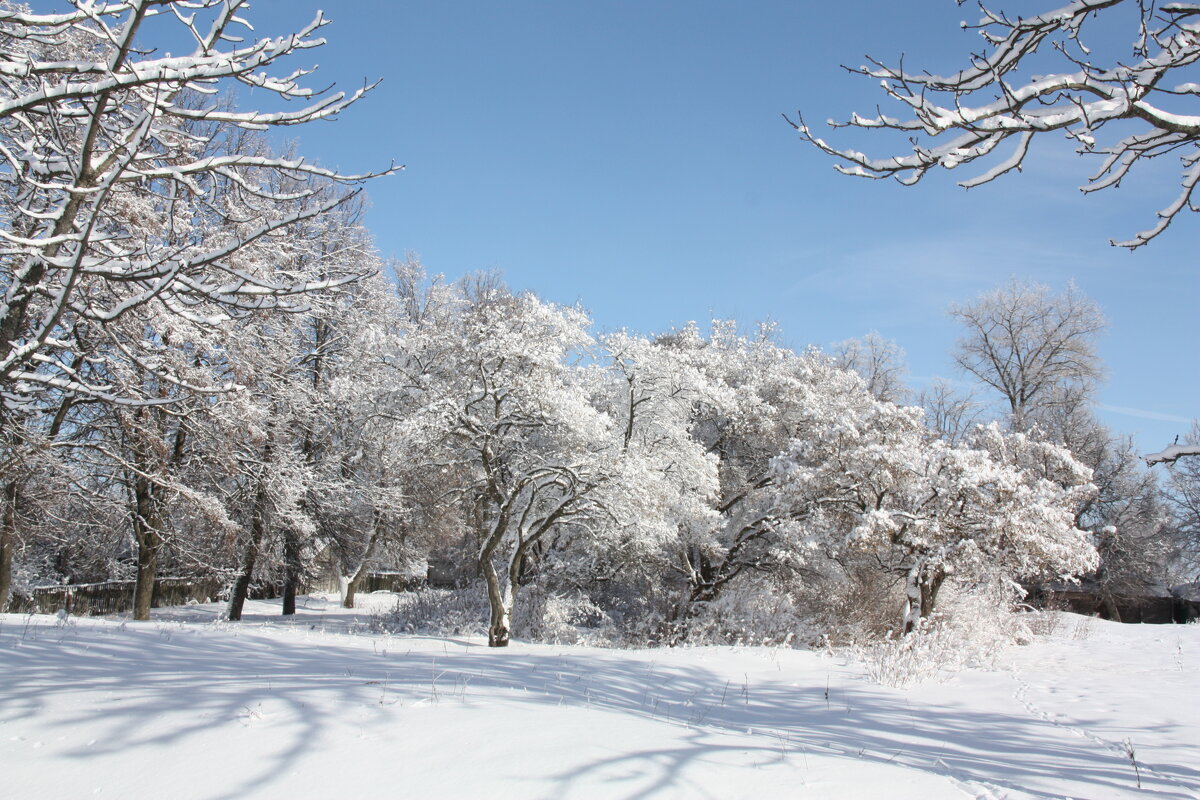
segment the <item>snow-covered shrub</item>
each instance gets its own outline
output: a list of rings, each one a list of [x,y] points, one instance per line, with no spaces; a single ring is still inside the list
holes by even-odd
[[[486,598],[476,586],[457,589],[426,588],[398,594],[395,607],[388,612],[373,616],[372,629],[380,632],[395,633],[420,633],[446,636],[455,635],[485,635],[487,630],[488,606]]]
[[[1065,612],[1059,608],[1057,603],[1049,600],[1044,608],[1034,608],[1024,605],[1020,605],[1021,619],[1030,632],[1032,636],[1050,636],[1060,629],[1062,622],[1062,616]]]
[[[38,549],[29,548],[22,553],[23,559],[16,560],[12,575],[12,587],[16,593],[27,594],[35,587],[60,584],[64,582],[61,574],[57,572],[52,551],[44,548]]]
[[[477,585],[457,589],[426,588],[399,594],[394,608],[373,618],[372,627],[379,632],[442,635],[486,635],[489,606],[485,595]],[[532,585],[524,591],[514,625],[517,635],[524,640],[560,644],[610,644],[619,637],[615,625],[606,612],[581,592],[562,594],[552,593]]]
[[[614,622],[605,611],[582,592],[559,593],[549,592],[537,587],[528,587],[523,594],[523,602],[515,616],[514,629],[520,638],[543,643],[605,645],[613,643],[618,637]]]
[[[903,600],[903,587],[897,577],[869,563],[857,563],[851,558],[836,567],[826,563],[819,572],[814,566],[813,575],[790,589],[790,593],[796,606],[802,610],[810,629],[817,632],[810,642],[842,645],[881,640],[896,627],[895,609]]]
[[[906,635],[898,636],[891,631],[885,639],[846,647],[844,651],[854,660],[861,663],[870,679],[887,686],[902,687],[919,681],[955,673],[963,666],[963,656],[957,631],[939,613],[921,620],[915,629]]]
[[[1026,615],[1013,610],[1019,591],[1015,586],[996,583],[982,586],[949,586],[941,610],[921,620],[913,630],[904,636],[890,630],[882,639],[851,643],[834,649],[861,663],[871,679],[885,685],[901,687],[919,681],[951,675],[967,667],[987,667],[993,665],[998,655],[1009,645],[1032,641],[1033,635],[1026,621]]]
[[[681,637],[691,644],[709,644],[789,646],[810,639],[813,628],[789,595],[768,581],[754,580],[732,586],[712,601],[695,604]]]

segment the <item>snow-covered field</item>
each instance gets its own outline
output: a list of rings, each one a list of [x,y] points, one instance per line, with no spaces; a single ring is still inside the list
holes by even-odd
[[[253,603],[241,625],[216,621],[216,605],[157,610],[154,622],[0,615],[0,798],[231,798],[400,797],[427,798],[999,798],[1200,798],[1200,626],[1124,626],[1064,614],[1051,635],[1002,655],[998,669],[973,669],[904,689],[885,688],[864,678],[864,669],[815,652],[760,648],[692,648],[622,651],[519,643],[497,652],[478,639],[375,635],[367,630],[369,608],[390,602],[385,594],[364,597],[366,609],[342,612],[331,597],[307,597],[297,617],[283,621],[275,604]]]

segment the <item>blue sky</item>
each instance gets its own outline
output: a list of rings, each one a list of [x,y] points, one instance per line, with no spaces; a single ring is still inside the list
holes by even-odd
[[[301,55],[296,63],[322,65],[311,83],[349,89],[380,77],[385,83],[337,121],[294,130],[304,155],[347,171],[379,168],[394,160],[408,169],[371,185],[368,223],[385,255],[416,253],[430,270],[454,277],[479,269],[501,269],[511,285],[563,303],[583,302],[600,327],[660,331],[696,318],[775,319],[791,346],[822,345],[876,330],[907,350],[912,383],[954,374],[949,353],[958,332],[944,310],[1014,276],[1060,287],[1071,278],[1104,307],[1112,325],[1100,348],[1109,370],[1098,413],[1114,430],[1137,435],[1142,448],[1159,449],[1200,413],[1200,273],[1195,262],[1200,220],[1185,215],[1163,238],[1133,254],[1107,244],[1148,227],[1178,185],[1172,164],[1162,160],[1148,176],[1116,191],[1083,198],[1077,190],[1091,168],[1057,139],[1035,153],[1026,172],[967,193],[947,173],[912,189],[837,175],[828,159],[802,143],[780,115],[802,109],[811,123],[872,109],[886,100],[875,84],[839,69],[871,55],[938,72],[952,71],[979,44],[977,35],[959,30],[959,20],[974,13],[947,0],[865,0],[852,6],[825,3],[608,0],[601,2],[326,0],[328,46]],[[308,20],[321,3],[310,0],[256,0],[248,16],[260,35],[277,35]],[[883,155],[904,146],[894,138],[847,136],[839,140]]]

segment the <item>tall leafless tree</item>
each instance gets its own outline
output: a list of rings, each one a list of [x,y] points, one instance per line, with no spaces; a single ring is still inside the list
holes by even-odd
[[[885,338],[875,330],[862,337],[848,339],[833,345],[830,351],[837,366],[855,371],[866,381],[868,390],[879,400],[901,403],[910,393],[903,380],[906,371],[904,350],[894,341]]]
[[[982,294],[973,302],[952,308],[950,312],[966,329],[954,352],[956,365],[999,393],[1007,405],[1014,430],[1024,430],[1030,425],[1030,416],[1039,406],[1055,403],[1061,396],[1060,391],[1068,386],[1088,390],[1104,375],[1095,347],[1096,337],[1106,328],[1106,321],[1098,306],[1071,283],[1061,292],[1053,295],[1048,287],[1013,280],[1001,288]]]
[[[971,389],[960,391],[947,380],[939,378],[918,392],[916,401],[926,412],[926,424],[942,438],[952,444],[962,441],[981,419],[983,407]]]

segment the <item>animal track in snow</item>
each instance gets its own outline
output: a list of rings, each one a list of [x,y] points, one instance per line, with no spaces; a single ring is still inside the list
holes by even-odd
[[[1029,697],[1030,685],[1015,671],[1011,674],[1017,687],[1013,696],[1030,714],[1055,726],[1087,740],[1127,761],[1131,760],[1128,742],[1115,742],[1092,732],[1080,726],[1065,721],[1059,716],[1036,705]],[[1152,765],[1140,759],[1136,759],[1136,768],[1147,776],[1151,776],[1166,784],[1170,784],[1186,792],[1189,796],[1200,800],[1200,796],[1195,787],[1180,781],[1164,771],[1161,766],[1157,769]],[[1083,698],[1075,697],[1067,701],[1074,703],[1082,702]],[[1051,688],[1051,694],[1056,692]],[[1141,782],[1141,776],[1136,779]]]

